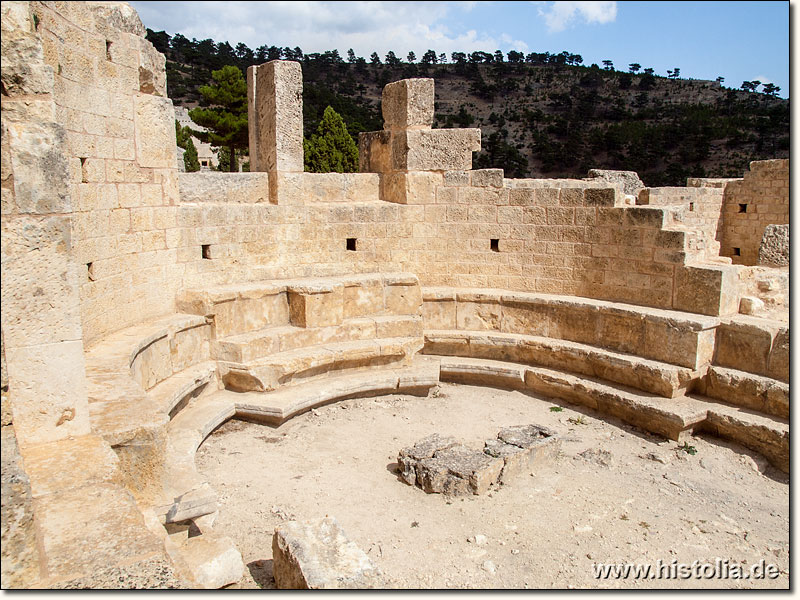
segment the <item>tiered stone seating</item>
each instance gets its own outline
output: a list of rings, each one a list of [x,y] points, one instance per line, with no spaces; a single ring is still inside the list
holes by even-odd
[[[187,290],[180,296],[179,305],[183,310],[207,316],[214,324],[216,337],[213,353],[217,359],[221,378],[227,388],[236,391],[273,391],[281,386],[334,372],[352,371],[377,366],[405,366],[422,345],[421,293],[416,276],[402,274],[368,275],[265,282],[203,290]]]
[[[713,362],[705,379],[702,391],[706,396],[719,399],[741,407],[788,419],[789,415],[789,329],[787,323],[739,315],[722,321],[717,331],[716,350]]]
[[[448,288],[424,288],[425,354],[440,359],[440,380],[527,390],[595,409],[676,441],[693,431],[708,431],[762,453],[781,469],[788,471],[788,386],[772,377],[788,378],[788,330],[757,319],[732,318],[721,323],[718,318],[582,298],[488,290],[479,291]],[[760,375],[730,368],[754,365],[762,365]],[[740,358],[755,353],[763,358],[753,361]]]

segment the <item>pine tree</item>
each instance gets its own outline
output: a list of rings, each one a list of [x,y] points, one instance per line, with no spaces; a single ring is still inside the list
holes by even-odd
[[[236,66],[228,65],[211,73],[216,85],[201,86],[198,91],[211,106],[207,108],[195,108],[189,112],[190,118],[197,124],[207,128],[207,132],[192,130],[192,134],[200,140],[213,145],[227,148],[233,158],[230,162],[230,172],[239,170],[235,160],[237,148],[245,148],[249,145],[247,115],[247,85],[240,69]]]
[[[323,116],[316,133],[309,139],[304,139],[304,153],[305,171],[310,172],[337,172],[341,173],[358,171],[358,150],[357,146],[348,132],[346,125],[339,114],[329,105],[325,110]]]
[[[197,150],[190,136],[186,142],[185,150],[183,158],[186,172],[196,172],[200,170],[200,163],[199,163]]]

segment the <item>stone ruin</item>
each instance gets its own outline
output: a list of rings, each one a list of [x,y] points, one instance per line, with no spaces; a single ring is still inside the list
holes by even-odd
[[[165,59],[144,39],[145,29],[132,7],[120,2],[2,2],[2,510],[2,587],[221,587],[242,577],[242,559],[231,539],[214,527],[218,496],[195,470],[194,451],[217,426],[234,417],[277,425],[317,405],[365,394],[424,393],[441,381],[505,387],[578,404],[675,441],[700,430],[760,452],[784,472],[789,466],[789,384],[788,267],[764,266],[758,256],[774,256],[767,227],[788,224],[788,160],[755,161],[741,179],[689,179],[687,187],[639,188],[637,176],[596,173],[585,179],[506,179],[501,169],[471,170],[471,153],[480,148],[480,129],[432,129],[434,81],[416,78],[387,84],[383,94],[384,130],[360,135],[361,173],[303,173],[302,74],[298,62],[272,62],[248,69],[251,173],[179,173],[176,163],[173,105],[166,94]]]
[[[555,432],[544,427],[529,425],[508,427],[501,430],[495,439],[487,440],[482,451],[471,449],[458,442],[455,438],[433,434],[400,451],[398,458],[400,478],[408,484],[418,486],[427,493],[438,493],[454,496],[484,493],[497,484],[508,484],[521,475],[527,473],[531,474],[557,456],[561,445],[560,439]]]

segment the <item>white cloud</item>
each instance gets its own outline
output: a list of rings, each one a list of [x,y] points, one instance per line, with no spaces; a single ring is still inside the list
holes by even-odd
[[[562,31],[578,22],[590,24],[594,23],[603,24],[616,21],[617,11],[617,2],[613,1],[557,1],[547,4],[546,8],[541,8],[537,11],[544,19],[549,31],[553,33]],[[538,2],[536,4],[546,4]]]
[[[449,14],[470,11],[477,2],[372,2],[282,1],[278,2],[132,2],[147,27],[173,34],[179,32],[189,38],[229,41],[233,46],[242,41],[252,49],[262,45],[301,47],[307,53],[338,49],[343,56],[348,48],[353,48],[358,55],[367,57],[375,50],[383,58],[390,49],[403,58],[411,50],[419,56],[428,49],[434,49],[437,53],[459,51],[527,50],[527,44],[506,34],[490,35],[474,30],[452,31],[445,22]]]
[[[771,79],[763,75],[760,75],[750,80],[751,81],[758,81],[765,85],[771,83],[775,83]]]

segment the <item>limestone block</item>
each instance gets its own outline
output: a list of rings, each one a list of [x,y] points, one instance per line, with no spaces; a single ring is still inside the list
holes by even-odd
[[[165,56],[156,50],[150,42],[144,38],[136,37],[135,42],[138,47],[139,62],[138,63],[139,91],[146,94],[150,94],[163,97],[167,95],[166,88]]]
[[[456,319],[457,329],[462,330],[491,331],[497,331],[501,330],[503,307],[499,301],[500,300],[487,297],[482,301],[467,301],[460,298],[457,304],[456,315]]]
[[[392,132],[392,167],[396,170],[421,171],[441,171],[470,170],[472,166],[472,152],[480,151],[481,129],[456,129],[414,130],[402,132]]]
[[[250,204],[269,203],[269,173],[232,173],[210,172],[196,172],[178,175],[178,181],[181,203],[225,203]]]
[[[382,200],[399,204],[436,204],[436,188],[441,185],[443,177],[440,173],[432,172],[394,172],[383,174],[380,181],[381,191],[380,196]]]
[[[646,187],[643,183],[636,172],[632,171],[605,170],[601,169],[590,169],[588,172],[588,177],[595,180],[606,181],[613,184],[617,184],[621,185],[622,193],[628,195],[638,196],[639,192]]]
[[[32,496],[36,498],[70,489],[96,484],[112,482],[118,475],[118,459],[111,447],[100,438],[93,435],[85,435],[30,447],[25,454],[25,466],[30,479]]]
[[[641,356],[693,369],[698,369],[710,363],[713,355],[714,339],[714,330],[695,331],[690,328],[673,321],[667,320],[646,319],[644,325],[644,339],[642,347],[638,351]]]
[[[384,289],[384,304],[387,313],[393,315],[420,315],[422,308],[422,297],[421,290],[418,283],[394,283],[386,282]]]
[[[292,61],[272,61],[261,65],[248,67],[247,73],[248,91],[248,118],[250,125],[250,151],[251,171],[286,172],[303,172],[302,74],[300,64]]]
[[[209,360],[210,356],[209,342],[211,331],[211,325],[202,325],[187,329],[179,330],[170,338],[170,349],[172,369],[175,374],[197,363]]]
[[[27,6],[12,2],[3,5],[3,33],[0,39],[3,60],[0,72],[5,96],[45,94],[52,92],[54,83],[53,68],[45,63],[41,39],[33,33],[33,22]],[[17,20],[10,17],[12,13],[17,13],[24,25],[24,29],[10,28],[7,20]]]
[[[714,363],[721,366],[764,375],[767,374],[767,366],[772,348],[775,331],[772,327],[763,325],[761,320],[749,317],[741,317],[721,324],[717,331],[716,351]]]
[[[163,335],[140,350],[131,363],[131,373],[135,381],[137,381],[145,391],[150,389],[160,382],[172,375],[171,350],[168,335]]]
[[[478,187],[495,187],[499,188],[503,187],[503,179],[504,173],[502,169],[479,169],[471,172],[471,185]]]
[[[685,266],[676,266],[674,295],[672,305],[673,309],[715,316],[722,316],[738,313],[737,274],[736,267],[730,266]]]
[[[188,589],[193,587],[192,583],[176,573],[172,562],[164,552],[124,566],[114,565],[96,568],[91,573],[78,578],[51,584],[56,589],[75,589],[84,590],[105,589],[109,590],[132,589],[150,590],[157,589]]]
[[[175,169],[175,135],[174,131],[175,113],[172,102],[169,98],[149,95],[135,95],[134,100],[134,135],[137,151],[137,162],[139,166],[171,169]]]
[[[134,8],[124,2],[98,2],[94,3],[87,3],[94,15],[94,19],[95,27],[99,33],[107,35],[110,34],[115,36],[122,32],[129,33],[141,38],[146,37],[146,30]]]
[[[385,173],[391,171],[391,142],[392,136],[390,131],[377,131],[375,132],[365,132],[359,133],[358,146],[359,144],[359,171],[362,173]]]
[[[759,265],[775,267],[785,267],[789,265],[789,224],[783,224],[781,225],[766,225],[759,249],[758,262]]]
[[[63,129],[55,123],[15,122],[6,122],[16,204],[20,213],[33,213],[44,214],[69,212],[73,206],[69,191],[68,163],[65,158],[66,150],[66,137]]]
[[[277,589],[359,589],[384,587],[382,575],[364,552],[348,539],[338,522],[332,516],[321,519],[300,522],[291,520],[276,527],[273,538],[273,574]]]
[[[432,457],[421,460],[416,467],[418,482],[421,478],[421,487],[427,493],[441,493],[454,496],[474,494],[478,495],[487,491],[491,486],[497,482],[503,467],[504,461],[458,444],[448,448],[437,450]]]
[[[790,366],[790,336],[788,327],[782,327],[775,336],[769,356],[767,372],[768,376],[782,381],[789,382]]]
[[[217,338],[221,338],[257,330],[270,325],[281,325],[289,323],[289,309],[286,293],[277,293],[254,297],[238,297],[234,300],[215,303],[213,307],[214,320]]]
[[[280,173],[272,175],[273,187],[277,192],[276,204],[285,204],[300,205],[305,204],[359,202],[377,200],[379,196],[379,176],[375,174],[361,173],[357,174],[341,173]]]
[[[71,436],[87,435],[90,428],[82,341],[75,341],[25,347],[13,348],[8,343],[5,349],[9,375],[9,386],[14,392],[11,397],[14,426],[21,446],[58,440]],[[3,332],[7,339],[9,330],[4,323]]]
[[[290,323],[298,327],[321,327],[341,324],[344,312],[343,300],[344,294],[344,286],[340,283],[337,284],[324,284],[317,286],[290,286],[287,292],[290,316]]]
[[[454,298],[448,299],[432,299],[424,298],[422,314],[425,329],[450,330],[457,328],[456,309],[456,303]]]
[[[391,83],[385,86],[382,93],[382,113],[384,121],[384,129],[388,130],[421,129],[431,129],[434,113],[434,80],[430,78],[415,78],[413,79],[406,79]]]
[[[384,309],[384,293],[382,281],[378,278],[373,279],[367,279],[353,285],[345,284],[343,290],[343,318],[346,319],[371,315],[377,315],[382,313]]]
[[[48,574],[53,580],[74,579],[76,575],[92,573],[112,565],[127,563],[163,552],[161,541],[146,528],[142,515],[130,493],[120,486],[106,483],[84,488],[73,489],[57,494],[49,494],[33,500],[40,535],[41,547],[46,561]]]
[[[521,475],[532,473],[546,464],[553,461],[559,453],[561,444],[560,438],[556,436],[555,432],[546,428],[532,425],[503,428],[498,434],[496,439],[486,440],[483,452],[490,456],[503,459],[504,465],[499,480],[504,484],[508,484]]]
[[[244,573],[244,566],[241,555],[230,538],[205,534],[189,538],[181,549],[180,557],[187,564],[193,578],[198,586],[204,589],[217,589],[238,582]]]
[[[739,304],[739,313],[754,316],[763,312],[765,307],[764,303],[760,298],[749,296],[741,296]]]

